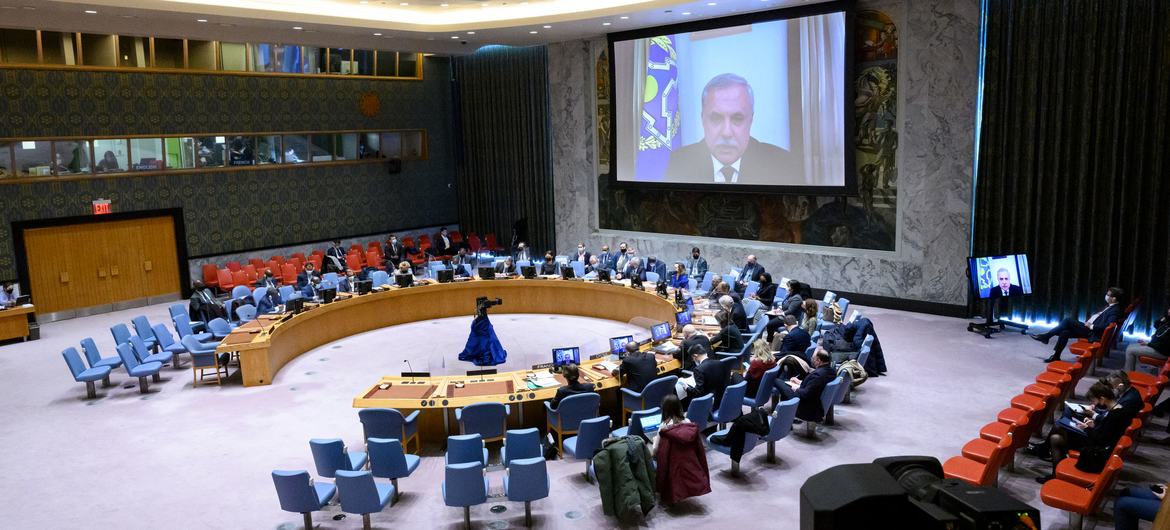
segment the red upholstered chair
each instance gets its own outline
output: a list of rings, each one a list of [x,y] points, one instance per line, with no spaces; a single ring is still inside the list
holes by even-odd
[[[218,285],[218,269],[215,264],[208,263],[202,265],[202,282],[208,287],[215,289]]]
[[[265,264],[265,268],[273,271],[276,276],[280,276],[282,271],[282,263],[278,262],[274,260],[270,260]]]
[[[243,270],[246,276],[249,285],[254,285],[258,279],[259,275],[259,271],[257,271],[256,267],[250,264],[244,266]]]
[[[1056,467],[1055,474],[1055,478],[1085,487],[1089,487],[1096,482],[1099,477],[1100,473],[1091,473],[1080,470],[1076,468],[1076,462],[1080,455],[1074,456],[1070,453],[1070,457],[1066,458],[1058,463]],[[1123,436],[1115,446],[1112,454],[1124,460],[1133,445],[1133,439],[1129,436]]]
[[[249,282],[249,278],[244,270],[238,270],[236,271],[232,271],[232,277],[233,287],[242,285],[245,286],[251,286],[253,282]]]
[[[364,250],[361,244],[359,243],[355,243],[350,245],[352,246],[349,248],[349,252],[361,252]]]
[[[474,252],[479,252],[482,247],[481,241],[478,236],[472,234],[468,236],[468,244],[470,249]]]
[[[366,251],[372,250],[376,250],[381,253],[381,243],[377,241],[372,241],[367,243]]]
[[[385,270],[382,259],[381,255],[377,252],[373,250],[366,251],[366,262],[368,266],[376,268],[379,270]]]
[[[314,264],[317,271],[321,271],[322,265],[323,257],[319,255],[313,255],[309,256],[309,262]]]
[[[285,260],[285,257],[280,255],[274,255],[269,258],[269,261],[275,261],[281,264],[283,264]]]
[[[495,233],[489,233],[484,236],[484,246],[492,251],[499,251],[503,249],[498,243]]]
[[[298,272],[292,263],[285,263],[281,268],[280,275],[285,285],[294,285],[296,284]]]
[[[224,292],[230,292],[237,284],[234,280],[232,271],[226,268],[217,270],[218,280],[218,288]]]
[[[361,255],[355,253],[351,253],[346,255],[346,264],[347,268],[351,270],[358,271],[362,270],[363,266]]]
[[[241,269],[241,265],[239,261],[230,261],[226,263],[226,268],[233,272],[237,271]]]
[[[430,236],[426,234],[423,234],[418,237],[418,239],[420,246],[426,244],[428,245],[432,243]]]
[[[415,247],[415,242],[413,237],[411,236],[407,236],[403,238],[402,237],[402,242],[405,247],[410,248]]]
[[[318,249],[316,249],[312,251],[310,255],[313,256],[318,256],[322,258],[323,259],[325,255],[325,251]]]
[[[296,252],[289,255],[289,259],[295,258],[300,260],[304,262],[306,257],[304,253],[302,252]]]
[[[262,271],[265,267],[264,262],[259,258],[250,258],[249,263],[251,265],[258,271]]]
[[[293,257],[286,261],[287,264],[291,264],[298,273],[303,269],[303,265],[304,263],[302,259]]]
[[[1080,342],[1068,345],[1068,351],[1074,355],[1083,357],[1087,356],[1096,361],[1089,365],[1090,373],[1095,373],[1095,368],[1099,367],[1103,359],[1108,356],[1114,345],[1119,327],[1117,323],[1113,323],[1108,325],[1102,334],[1100,342],[1089,343],[1087,342]]]
[[[1049,400],[1056,399],[1063,395],[1064,389],[1053,385],[1038,383],[1034,383],[1024,387],[1024,393],[1030,394],[1039,397],[1044,398]]]
[[[1076,530],[1082,529],[1083,524],[1083,517],[1097,512],[1104,498],[1110,491],[1122,467],[1122,459],[1115,455],[1110,457],[1104,469],[1088,487],[1060,479],[1050,480],[1043,485],[1040,492],[1042,501],[1046,505],[1069,512],[1069,528]]]
[[[997,485],[999,469],[1010,451],[1014,438],[1010,433],[985,452],[986,460],[978,460],[964,456],[957,456],[947,460],[943,465],[944,476],[948,478],[954,478],[962,480],[972,485],[982,487],[989,487]],[[969,443],[964,449],[970,448],[973,444],[981,446],[993,443],[986,440],[978,439]]]
[[[452,242],[459,243],[463,241],[463,237],[460,231],[455,230],[449,232],[449,236]]]

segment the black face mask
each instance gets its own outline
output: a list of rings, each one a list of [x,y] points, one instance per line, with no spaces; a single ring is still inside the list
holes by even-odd
[[[694,259],[698,259],[700,255],[699,253],[693,253],[692,256]]]
[[[627,252],[627,249],[620,249],[620,252],[624,254],[625,253]]]

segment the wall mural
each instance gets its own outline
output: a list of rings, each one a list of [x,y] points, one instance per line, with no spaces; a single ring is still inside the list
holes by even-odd
[[[897,187],[896,151],[898,142],[897,121],[897,62],[898,38],[896,26],[887,14],[866,9],[857,13],[854,112],[856,123],[855,143],[859,196],[850,198],[798,195],[778,195],[611,189],[607,173],[610,154],[609,58],[604,50],[596,62],[599,171],[598,183],[600,228],[610,229],[891,251],[895,250]]]

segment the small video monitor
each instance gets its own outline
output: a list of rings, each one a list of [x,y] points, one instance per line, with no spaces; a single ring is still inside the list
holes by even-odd
[[[693,315],[695,307],[693,298],[687,298],[685,304],[685,306],[687,313]]]
[[[575,270],[570,266],[560,266],[560,272],[562,279],[571,279],[575,278]]]
[[[285,310],[286,312],[295,314],[300,313],[303,309],[305,299],[302,297],[298,297],[285,302]]]
[[[689,313],[685,310],[676,312],[676,322],[678,327],[682,327],[691,323],[691,317]]]
[[[633,335],[627,335],[625,336],[614,337],[609,339],[609,344],[611,353],[619,355],[623,354],[625,350],[625,344],[633,341]]]
[[[580,363],[580,347],[567,347],[565,348],[557,348],[552,350],[554,367],[558,368],[571,363],[576,364]]]
[[[488,266],[478,267],[478,274],[481,279],[490,280],[495,278],[495,271],[494,267]]]
[[[536,267],[532,265],[525,265],[520,267],[521,273],[522,276],[527,279],[532,279],[536,277]]]
[[[454,281],[454,270],[450,269],[441,269],[437,271],[437,279],[439,283],[450,283]]]
[[[363,281],[356,281],[355,283],[357,294],[362,295],[367,294],[371,292],[373,286],[373,282],[368,280]]]
[[[640,275],[636,274],[630,277],[631,287],[639,288],[643,288],[643,281]]]
[[[1027,255],[1023,254],[998,256],[974,257],[968,259],[969,273],[972,289],[978,299],[991,299],[1017,297],[1031,294],[1032,290]]]
[[[671,333],[669,323],[667,322],[661,322],[663,323],[656,324],[651,327],[652,339],[655,342],[659,342],[668,339]]]
[[[404,275],[395,275],[395,282],[398,287],[412,287],[414,279],[412,275]]]
[[[599,269],[595,272],[597,272],[597,281],[604,282],[610,282],[611,280],[610,271],[606,269]]]

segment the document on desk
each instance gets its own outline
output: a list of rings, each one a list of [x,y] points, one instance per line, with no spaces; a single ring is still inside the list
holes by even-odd
[[[618,369],[618,364],[610,361],[605,361],[598,363],[594,366],[607,372],[611,372]]]
[[[536,376],[535,378],[530,381],[538,388],[547,388],[560,386],[560,382],[551,374]]]
[[[711,316],[704,316],[701,320],[701,324],[709,326],[718,326],[718,322],[715,317]]]

